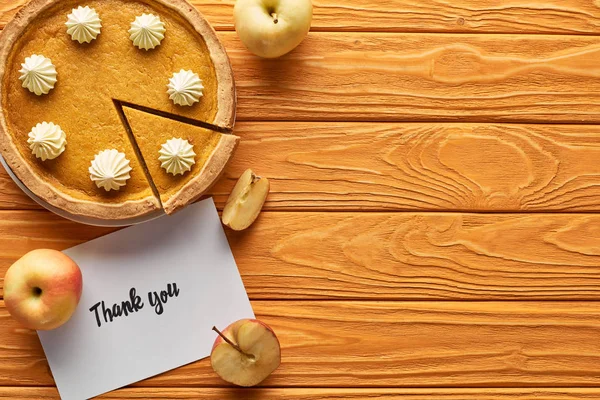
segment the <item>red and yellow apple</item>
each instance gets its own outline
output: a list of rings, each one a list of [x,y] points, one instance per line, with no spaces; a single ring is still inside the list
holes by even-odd
[[[266,323],[253,319],[242,319],[230,325],[221,332],[217,328],[213,327],[219,336],[216,339],[211,352],[211,364],[215,372],[224,380],[239,386],[247,387],[256,385],[268,377],[280,364],[281,357],[280,344],[274,332]]]
[[[311,0],[237,0],[234,8],[235,28],[242,42],[253,54],[266,58],[276,58],[289,52],[299,45],[310,30],[313,9]]]
[[[30,329],[45,330],[54,329],[65,323],[71,317],[79,302],[82,290],[82,274],[77,264],[70,258],[59,251],[46,249],[38,249],[28,253],[14,263],[7,271],[4,280],[4,300],[9,313],[19,322]]]

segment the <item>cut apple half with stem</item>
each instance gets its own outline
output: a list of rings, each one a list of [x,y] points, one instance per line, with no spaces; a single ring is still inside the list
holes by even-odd
[[[212,328],[219,335],[216,339],[211,354],[211,364],[215,372],[224,380],[239,386],[248,387],[257,385],[269,376],[280,364],[281,357],[280,344],[274,332],[266,323],[253,319],[244,319],[233,323],[221,332],[216,327]]]
[[[239,231],[248,228],[257,218],[263,206],[269,192],[270,184],[267,178],[257,176],[251,169],[247,169],[239,178],[229,197],[223,210],[222,219],[224,224],[234,230]]]

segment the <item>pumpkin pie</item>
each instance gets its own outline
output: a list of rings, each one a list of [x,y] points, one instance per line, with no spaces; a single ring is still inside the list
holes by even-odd
[[[234,151],[238,138],[229,134],[235,121],[235,88],[229,60],[214,31],[194,7],[182,0],[33,0],[7,25],[0,37],[0,151],[15,174],[32,192],[52,205],[73,214],[97,218],[118,220],[141,216],[163,207],[169,213],[181,208],[204,193],[218,177]],[[193,148],[195,159],[192,167],[176,175],[167,172],[161,165],[159,149],[171,139],[185,139]]]

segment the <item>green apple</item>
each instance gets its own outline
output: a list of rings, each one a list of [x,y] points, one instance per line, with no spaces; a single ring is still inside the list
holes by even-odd
[[[234,8],[235,28],[242,42],[252,53],[265,58],[276,58],[289,52],[299,45],[308,33],[312,19],[312,5],[311,0],[237,0]]]

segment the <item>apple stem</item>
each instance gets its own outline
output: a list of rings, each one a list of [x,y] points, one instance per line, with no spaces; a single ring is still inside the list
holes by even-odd
[[[217,326],[213,326],[212,330],[216,332],[224,341],[230,345],[239,352],[249,358],[254,358],[254,357],[242,351],[240,347],[234,343],[229,339],[220,331],[215,327]]]
[[[276,25],[278,22],[278,20],[277,13],[273,12],[272,14],[271,12],[272,19],[273,17],[273,21]]]

